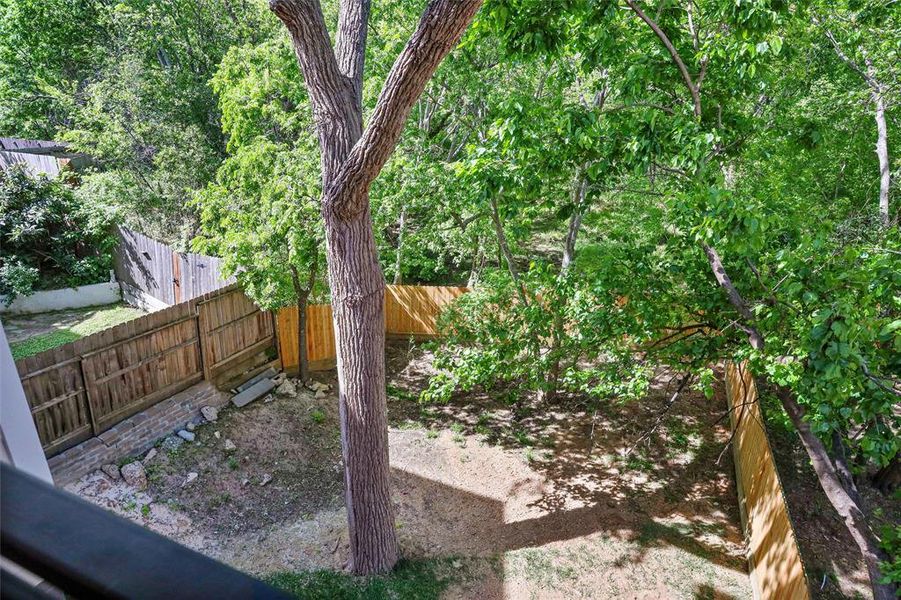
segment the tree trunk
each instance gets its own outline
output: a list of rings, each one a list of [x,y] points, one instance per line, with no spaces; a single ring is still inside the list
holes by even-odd
[[[398,551],[390,493],[384,349],[384,277],[379,264],[371,220],[369,188],[394,150],[410,112],[440,62],[458,42],[483,0],[430,0],[415,30],[390,71],[365,131],[362,122],[362,86],[370,0],[341,0],[336,44],[333,50],[319,0],[270,0],[270,7],[288,29],[309,95],[320,142],[323,198],[322,211],[326,234],[326,252],[336,340],[342,446],[345,469],[345,486],[350,538],[350,571],[359,574],[387,573],[397,561]]]
[[[389,483],[390,477],[385,376],[385,353],[384,308],[385,282],[378,261],[368,206],[357,218],[349,221],[334,219],[327,220],[327,244],[329,252],[329,270],[336,341],[342,449],[345,472],[345,494],[350,536],[351,571],[360,574],[386,572],[397,562],[398,551]]]
[[[484,267],[485,261],[485,256],[481,233],[476,236],[475,244],[469,277],[468,276],[467,286],[469,289],[473,289],[477,286],[481,272]]]
[[[318,264],[314,261],[310,269],[307,288],[301,286],[299,275],[295,266],[290,266],[292,281],[297,300],[298,320],[298,376],[302,383],[307,383],[310,378],[309,359],[308,359],[306,331],[307,327],[307,308],[309,298],[315,283]]]
[[[879,563],[888,559],[879,547],[878,540],[869,527],[862,511],[845,489],[823,443],[813,432],[804,418],[803,408],[794,400],[790,391],[786,389],[779,389],[778,394],[782,404],[799,433],[801,439],[811,461],[821,486],[830,502],[844,521],[847,528],[862,554],[869,574],[874,600],[892,600],[896,599],[895,586],[881,583],[882,573]]]
[[[395,270],[393,284],[398,285],[402,284],[402,259],[404,235],[405,231],[406,209],[405,204],[401,209],[398,223],[399,227],[397,247],[396,251]]]
[[[570,220],[567,233],[564,244],[563,256],[561,266],[561,271],[565,274],[569,269],[573,260],[574,260],[576,243],[581,224],[585,211],[584,205],[588,180],[580,171],[575,184],[573,192],[573,198],[574,208]]]
[[[497,238],[498,247],[503,256],[516,289],[519,296],[524,305],[528,304],[523,284],[522,283],[512,253],[509,248],[501,219],[499,213],[495,196],[491,196],[490,202],[492,219],[494,226]]]
[[[888,150],[888,133],[885,112],[884,94],[877,88],[872,91],[873,100],[875,105],[875,118],[877,126],[877,135],[876,152],[879,162],[880,176],[879,209],[880,220],[883,226],[888,227],[890,223],[889,196],[891,181],[890,166]]]
[[[847,461],[845,446],[841,435],[838,430],[834,430],[832,434],[832,447],[836,471],[840,481],[851,499],[857,504],[861,511],[865,513],[865,508],[861,497],[853,479],[853,475]]]
[[[298,314],[298,375],[300,380],[305,384],[309,382],[310,376],[309,362],[307,348],[307,337],[306,333],[307,327],[307,316],[308,294],[302,294],[298,296],[297,306]]]

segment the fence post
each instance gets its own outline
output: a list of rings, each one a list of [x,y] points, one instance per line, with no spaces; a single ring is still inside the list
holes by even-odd
[[[211,372],[209,367],[211,363],[209,355],[209,351],[205,334],[203,304],[198,303],[196,306],[197,328],[197,332],[201,356],[201,365],[205,380],[211,381]]]
[[[85,374],[84,370],[83,357],[79,354],[78,361],[78,371],[82,381],[82,386],[84,390],[87,409],[92,429],[92,435],[97,436],[100,432],[97,421],[95,417],[92,396],[88,383],[88,379]]]

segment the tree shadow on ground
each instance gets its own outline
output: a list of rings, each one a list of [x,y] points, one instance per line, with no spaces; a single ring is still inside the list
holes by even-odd
[[[592,415],[574,398],[557,405],[535,407],[527,416],[517,419],[509,406],[484,393],[454,397],[447,405],[423,407],[414,401],[428,381],[430,357],[404,343],[388,346],[389,382],[389,418],[393,427],[409,428],[414,424],[436,431],[451,429],[457,438],[477,436],[480,443],[522,454],[541,482],[537,489],[534,481],[512,481],[504,496],[489,498],[456,482],[454,493],[465,498],[447,503],[447,485],[394,469],[395,490],[416,486],[432,490],[431,495],[446,501],[431,508],[437,526],[454,530],[443,550],[447,554],[471,555],[487,548],[481,541],[490,539],[492,552],[501,553],[550,545],[567,540],[605,538],[627,543],[628,551],[619,553],[609,566],[617,569],[642,563],[652,551],[674,548],[737,574],[746,572],[730,453],[721,454],[729,432],[717,420],[726,408],[722,395],[709,400],[698,394],[686,394],[654,434],[627,456],[625,452],[654,421],[670,394],[664,372],[644,401],[627,405],[609,402]],[[513,520],[504,502],[523,493],[530,499]],[[697,588],[695,597],[727,598],[732,597],[705,584]],[[471,469],[477,471],[484,465],[472,464]]]

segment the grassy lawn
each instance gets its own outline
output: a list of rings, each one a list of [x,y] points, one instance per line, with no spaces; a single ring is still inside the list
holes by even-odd
[[[266,579],[270,584],[297,598],[308,600],[379,600],[385,598],[391,598],[399,600],[437,599],[453,581],[452,571],[448,569],[450,562],[447,558],[415,561],[402,560],[390,574],[384,576],[366,577],[357,577],[345,573],[326,570],[307,572],[284,572],[271,575]]]
[[[109,328],[145,314],[143,311],[124,304],[115,304],[74,310],[17,316],[5,320],[14,326],[26,327],[30,324],[44,323],[54,330],[45,333],[41,333],[24,340],[12,342],[10,345],[14,359],[18,359],[33,355]]]

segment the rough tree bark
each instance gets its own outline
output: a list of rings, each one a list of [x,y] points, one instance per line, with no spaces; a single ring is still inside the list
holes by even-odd
[[[888,559],[879,546],[878,540],[869,527],[863,512],[842,484],[841,479],[830,459],[824,444],[810,428],[809,424],[805,421],[803,408],[795,401],[790,390],[780,388],[778,395],[783,406],[798,431],[803,444],[811,460],[821,486],[831,504],[844,521],[847,528],[860,550],[867,568],[875,600],[892,600],[896,598],[895,585],[880,583],[882,573],[879,563]]]
[[[367,127],[363,129],[361,94],[369,11],[369,0],[342,0],[340,8],[336,43],[333,49],[318,0],[270,0],[270,7],[288,29],[310,97],[321,149],[322,211],[326,233],[326,251],[336,337],[342,446],[345,469],[345,493],[350,535],[350,570],[361,575],[389,571],[397,561],[398,553],[390,491],[384,352],[384,276],[379,265],[370,212],[369,188],[392,153],[411,109],[442,59],[455,47],[483,0],[432,0],[427,6],[416,29],[390,71]]]

